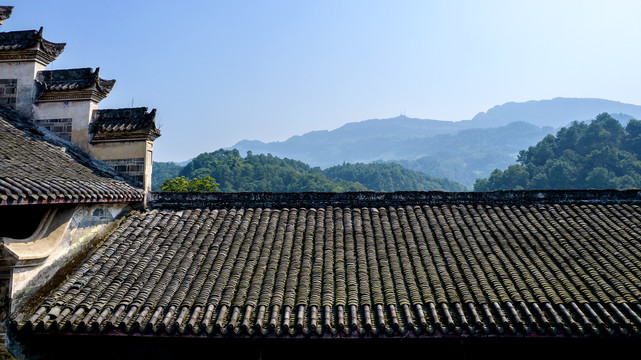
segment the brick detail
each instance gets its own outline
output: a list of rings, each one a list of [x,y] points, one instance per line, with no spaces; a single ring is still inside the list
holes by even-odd
[[[131,158],[127,159],[107,160],[103,161],[114,168],[114,170],[120,173],[125,174],[130,176],[136,181],[137,185],[142,186],[144,182],[144,170],[145,158]]]
[[[12,108],[15,108],[16,103],[17,85],[17,79],[0,79],[0,105]]]
[[[51,132],[62,139],[69,141],[71,141],[72,123],[72,118],[63,118],[61,119],[48,119],[36,120],[39,125],[44,127]]]

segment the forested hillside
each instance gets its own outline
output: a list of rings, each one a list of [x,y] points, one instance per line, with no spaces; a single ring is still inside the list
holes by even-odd
[[[164,180],[171,178],[176,178],[184,167],[172,162],[154,162],[152,172],[152,191],[160,191],[160,187]]]
[[[285,192],[306,191],[338,192],[343,191],[363,191],[367,189],[360,184],[354,182],[340,181],[332,181],[325,176],[320,168],[313,168],[299,161],[275,157],[271,155],[254,155],[249,153],[243,159],[238,150],[221,150],[213,152],[200,154],[185,166],[179,174],[187,179],[210,176],[218,182],[220,191],[230,192],[263,191]]]
[[[588,121],[598,114],[606,112],[624,124],[631,118],[641,118],[641,106],[602,99],[576,98],[554,98],[556,99],[521,102],[511,102],[495,106],[485,112],[480,112],[470,120],[454,121],[445,121],[411,118],[402,116],[386,119],[374,119],[348,123],[336,129],[311,132],[291,137],[285,141],[267,142],[243,140],[232,146],[242,153],[249,151],[300,160],[312,166],[319,166],[323,169],[344,163],[397,162],[408,168],[439,178],[444,177],[472,188],[476,179],[488,177],[495,168],[504,169],[514,162],[519,151],[535,144],[548,134],[552,134],[562,127],[567,126],[574,121]]]
[[[378,191],[402,191],[406,190],[429,191],[433,190],[450,191],[465,191],[468,189],[459,183],[443,178],[436,178],[423,173],[411,170],[395,163],[373,163],[369,164],[358,163],[354,164],[345,164],[327,168],[324,172],[331,180],[343,180],[359,182],[371,190]]]
[[[554,129],[550,127],[541,128],[524,122],[514,122],[502,127],[482,129],[473,129],[463,130],[455,134],[446,134],[433,139],[426,139],[420,144],[416,144],[415,147],[422,148],[425,155],[413,160],[395,160],[400,164],[407,168],[441,178],[446,178],[456,181],[472,188],[476,179],[488,176],[494,169],[507,167],[514,162],[519,150],[533,144],[548,134],[553,133]]]
[[[604,189],[608,188],[621,189],[641,187],[641,121],[631,119],[624,128],[621,123],[606,113],[602,113],[590,122],[575,122],[570,126],[562,128],[556,135],[549,135],[535,145],[519,152],[518,164],[511,165],[505,170],[495,169],[488,178],[476,180],[474,191],[521,189]]]
[[[154,174],[153,187],[154,191],[160,191],[160,186],[164,180],[180,176],[190,179],[211,176],[219,185],[219,190],[228,192],[257,191],[291,192],[296,191],[318,191],[329,192],[352,191],[397,191],[402,190],[437,191],[467,191],[463,185],[449,180],[436,178],[408,169],[393,163],[359,164],[345,164],[333,167],[324,171],[317,167],[312,167],[300,161],[280,158],[270,155],[255,155],[250,152],[245,157],[241,156],[238,150],[222,150],[201,154],[188,163],[184,168],[172,163],[154,163]],[[155,174],[157,168],[165,178]]]

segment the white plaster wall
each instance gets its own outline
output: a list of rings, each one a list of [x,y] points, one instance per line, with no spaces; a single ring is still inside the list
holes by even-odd
[[[11,287],[12,311],[22,304],[28,297],[52,278],[58,270],[64,266],[97,238],[104,235],[114,222],[129,209],[125,203],[109,204],[78,205],[74,210],[72,218],[57,247],[42,264],[34,267],[15,268],[12,272]]]
[[[146,157],[146,146],[144,141],[130,142],[132,141],[116,141],[112,142],[108,142],[91,145],[90,152],[96,159],[103,160],[115,160],[119,159],[142,158]]]
[[[144,179],[143,184],[145,191],[151,191],[151,186],[153,162],[153,141],[147,140],[141,141],[130,141],[98,143],[90,146],[90,152],[96,159],[103,160],[113,160],[137,158],[141,158],[145,159],[144,164]]]
[[[44,70],[45,66],[34,61],[23,61],[19,62],[0,62],[0,79],[17,79],[16,108],[17,111],[26,116],[32,116],[34,112],[32,112],[35,93],[35,80],[37,72]]]
[[[146,154],[145,158],[144,179],[144,187],[145,193],[151,192],[152,182],[153,156],[153,141],[148,140],[146,143]]]
[[[88,127],[93,111],[98,108],[98,103],[90,100],[80,100],[76,101],[44,102],[36,105],[32,105],[35,119],[53,119],[72,118],[72,127],[71,142],[85,151],[89,153],[88,134]]]

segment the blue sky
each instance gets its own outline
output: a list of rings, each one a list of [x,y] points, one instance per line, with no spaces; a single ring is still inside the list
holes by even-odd
[[[157,120],[164,135],[155,142],[155,161],[179,161],[247,139],[278,141],[313,130],[334,129],[348,122],[394,117],[402,113],[410,117],[460,121],[504,102],[549,99],[556,97],[594,97],[641,105],[641,45],[641,1],[490,1],[315,0],[267,1],[128,1],[30,0],[5,4],[15,6],[12,17],[2,26],[2,31],[44,28],[44,36],[48,41],[68,43],[63,53],[49,68],[99,67],[102,78],[118,80],[109,97],[101,102],[100,108],[143,106],[157,109]]]

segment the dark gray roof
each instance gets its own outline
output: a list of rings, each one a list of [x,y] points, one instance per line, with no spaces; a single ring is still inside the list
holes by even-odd
[[[639,338],[641,331],[641,213],[638,192],[595,191],[563,197],[563,192],[505,192],[475,195],[438,193],[275,194],[263,193],[202,195],[186,194],[183,209],[166,209],[152,201],[153,211],[132,213],[93,253],[49,291],[42,293],[12,315],[13,330],[24,333],[130,335],[246,338],[480,337],[522,337]],[[198,196],[208,207],[189,208],[190,200]]]
[[[143,200],[143,192],[130,185],[109,166],[92,158],[66,141],[60,139],[8,108],[0,107],[0,170],[0,205],[40,203],[138,201]]]
[[[6,19],[8,19],[11,15],[13,8],[13,6],[0,6],[0,25],[2,25]]]
[[[92,141],[115,138],[120,139],[130,137],[143,136],[152,140],[160,136],[160,131],[156,127],[155,122],[156,108],[149,112],[147,107],[143,107],[133,108],[109,109],[94,110],[89,130],[93,136]]]
[[[99,77],[99,67],[95,71],[91,68],[80,68],[76,69],[52,70],[41,71],[37,73],[36,81],[41,85],[44,92],[49,92],[75,90],[80,90],[94,87],[104,98],[112,89],[117,80],[105,80]]]
[[[53,43],[48,41],[43,38],[43,29],[42,27],[38,30],[13,31],[11,32],[0,32],[0,52],[5,52],[15,50],[25,50],[30,49],[38,45],[40,45],[42,51],[51,57],[49,60],[53,60],[63,51],[66,44],[64,43]]]

